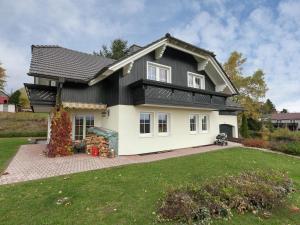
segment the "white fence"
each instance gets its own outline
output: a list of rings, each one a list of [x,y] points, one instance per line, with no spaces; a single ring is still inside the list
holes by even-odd
[[[16,108],[14,104],[0,104],[0,112],[10,112],[14,113],[16,110]]]

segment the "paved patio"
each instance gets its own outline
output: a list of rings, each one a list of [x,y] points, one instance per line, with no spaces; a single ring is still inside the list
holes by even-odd
[[[232,147],[240,146],[240,144],[234,143],[229,143],[229,145],[224,147],[215,145],[192,148],[179,149],[172,151],[154,154],[126,156],[120,156],[112,159],[95,157],[85,154],[76,154],[72,156],[52,158],[48,158],[43,155],[43,150],[47,147],[44,144],[22,145],[4,173],[8,174],[0,176],[0,185],[26,181],[50,177],[75,173],[92,170],[107,168],[130,164],[156,161],[171,158],[207,152]]]

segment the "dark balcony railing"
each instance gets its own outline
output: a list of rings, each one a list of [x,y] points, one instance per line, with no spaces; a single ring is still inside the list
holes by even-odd
[[[43,105],[54,106],[56,102],[56,100],[57,88],[55,87],[43,85],[29,84],[24,84],[25,88],[26,88],[27,94],[29,98],[31,105]]]
[[[133,96],[133,105],[147,104],[172,105],[176,106],[203,107],[208,108],[221,109],[225,110],[227,107],[227,98],[231,96],[227,94],[204,90],[187,87],[184,87],[167,83],[160,82],[149,80],[140,80],[130,85]]]

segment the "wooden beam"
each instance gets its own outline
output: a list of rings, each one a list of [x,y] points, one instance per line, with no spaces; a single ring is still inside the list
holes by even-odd
[[[205,69],[208,64],[208,60],[203,60],[205,61],[198,62],[198,71],[204,71]]]
[[[130,74],[130,73],[132,69],[134,61],[133,63],[133,61],[127,64],[127,65],[123,67],[123,74],[124,76]]]
[[[166,48],[166,44],[165,44],[161,46],[155,50],[155,58],[156,60],[161,58],[162,57],[164,53]]]

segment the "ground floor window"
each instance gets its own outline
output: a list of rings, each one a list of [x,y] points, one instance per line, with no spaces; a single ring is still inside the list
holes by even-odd
[[[169,115],[166,113],[158,113],[157,118],[158,116],[158,133],[160,134],[167,135],[169,131],[169,127],[168,129],[169,123]]]
[[[200,133],[204,133],[208,132],[208,115],[195,114],[191,114],[189,117],[189,121],[190,133],[192,134],[196,134],[198,131],[198,129]]]
[[[191,114],[189,119],[190,121],[190,132],[194,134],[195,133],[197,133],[197,115],[193,114]]]
[[[200,115],[201,127],[201,131],[204,132],[208,132],[208,116],[206,115]]]
[[[147,112],[144,112],[140,113],[140,135],[143,136],[151,136],[152,130],[151,126],[152,120],[152,114]]]
[[[73,129],[74,135],[74,139],[77,140],[83,140],[86,136],[88,128],[93,127],[94,127],[94,116],[92,115],[76,115],[74,118],[74,131]]]

